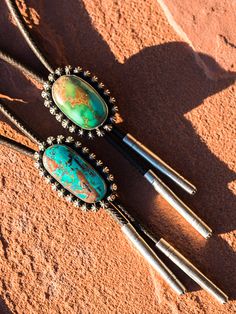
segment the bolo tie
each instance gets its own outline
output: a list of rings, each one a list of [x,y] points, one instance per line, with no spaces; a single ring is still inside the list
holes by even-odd
[[[193,195],[197,188],[168,165],[154,153],[130,134],[124,132],[116,126],[118,109],[115,98],[111,96],[110,92],[98,78],[79,66],[74,67],[67,65],[53,70],[43,54],[32,39],[22,16],[15,2],[11,0],[5,0],[7,5],[28,45],[49,72],[48,79],[45,80],[9,55],[0,50],[0,58],[38,81],[44,87],[41,94],[45,105],[58,122],[71,133],[71,136],[57,135],[42,139],[27,127],[27,125],[1,103],[0,110],[17,128],[38,145],[38,151],[33,150],[26,146],[3,136],[0,137],[0,143],[28,156],[35,160],[35,165],[39,170],[39,175],[44,177],[58,195],[82,210],[95,212],[101,208],[107,211],[120,226],[122,231],[144,258],[179,295],[186,292],[186,288],[158,256],[156,251],[162,252],[166,256],[204,289],[222,303],[226,303],[228,299],[225,293],[221,290],[196,267],[170,244],[163,238],[157,238],[145,227],[139,223],[119,201],[117,191],[118,187],[114,181],[114,177],[109,168],[86,146],[82,144],[78,137],[84,137],[91,139],[104,136],[140,173],[171,206],[206,239],[212,235],[212,229],[198,217],[160,178],[159,173],[167,177],[188,193]]]

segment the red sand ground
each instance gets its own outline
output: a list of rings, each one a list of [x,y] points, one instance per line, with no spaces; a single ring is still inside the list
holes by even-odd
[[[216,282],[230,297],[231,301],[225,305],[221,305],[174,267],[173,268],[191,292],[178,298],[127,242],[118,227],[104,211],[97,213],[83,213],[57,197],[40,177],[31,160],[7,148],[1,147],[1,196],[0,271],[1,313],[123,313],[185,313],[235,313],[236,295],[236,264],[235,157],[235,87],[233,79],[213,81],[209,80],[197,64],[191,50],[178,36],[169,24],[156,0],[102,1],[64,1],[27,1],[27,7],[23,0],[20,4],[32,32],[53,65],[68,64],[81,65],[96,73],[109,87],[117,98],[124,122],[122,127],[132,133],[198,186],[198,194],[192,198],[177,189],[176,190],[216,232],[208,242],[203,239],[159,196],[121,156],[102,139],[88,145],[107,163],[116,176],[120,189],[121,198],[128,208],[158,235],[162,235],[178,248]],[[43,136],[61,133],[62,129],[42,105],[40,90],[25,77],[1,61],[0,93],[5,102],[37,131]],[[18,30],[10,21],[8,12],[2,0],[0,7],[0,46],[39,72],[46,72],[26,45]],[[1,123],[1,133],[24,143],[33,145],[3,119]],[[204,55],[211,64],[216,64],[211,55]]]

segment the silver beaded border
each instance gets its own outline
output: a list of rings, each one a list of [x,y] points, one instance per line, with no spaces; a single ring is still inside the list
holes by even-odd
[[[96,136],[100,137],[104,136],[106,132],[110,132],[112,129],[114,123],[116,123],[116,114],[118,111],[115,98],[110,95],[110,90],[106,89],[103,83],[98,81],[98,77],[91,75],[90,71],[84,70],[79,66],[75,67],[68,65],[63,68],[57,68],[54,72],[49,74],[48,79],[43,85],[43,90],[41,94],[44,100],[44,105],[48,108],[50,113],[55,116],[56,120],[59,121],[64,128],[69,130],[69,132],[74,133],[80,136],[87,134],[88,138],[92,139]],[[103,124],[99,127],[93,130],[85,130],[81,128],[71,121],[56,105],[53,101],[51,91],[53,83],[60,77],[64,75],[75,75],[81,78],[93,87],[103,99],[106,103],[108,107],[108,114],[107,118]]]
[[[76,207],[80,207],[84,211],[93,211],[95,212],[99,210],[99,208],[106,208],[109,206],[109,202],[114,201],[117,197],[117,186],[114,180],[114,176],[110,172],[109,168],[103,165],[102,161],[97,159],[95,154],[89,151],[88,147],[82,146],[81,142],[76,140],[71,136],[66,137],[62,135],[58,135],[57,137],[48,137],[45,142],[41,142],[39,145],[39,151],[34,154],[35,162],[35,167],[39,169],[40,176],[44,177],[47,183],[50,183],[53,190],[58,192],[59,197],[64,197],[67,201],[72,203]],[[105,181],[107,185],[107,193],[103,200],[101,201],[89,204],[80,199],[67,190],[53,177],[50,174],[45,168],[43,164],[43,154],[46,149],[55,144],[63,144],[68,146],[74,150],[90,164],[94,167],[96,171],[100,174]]]

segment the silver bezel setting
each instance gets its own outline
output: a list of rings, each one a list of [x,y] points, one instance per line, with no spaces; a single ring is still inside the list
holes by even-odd
[[[64,137],[63,135],[59,135],[56,137],[49,136],[44,142],[39,144],[39,151],[34,154],[35,162],[35,166],[39,171],[40,176],[45,178],[46,182],[50,184],[53,191],[57,192],[59,197],[65,198],[68,202],[72,203],[76,207],[80,207],[82,211],[97,211],[101,208],[106,208],[109,206],[109,202],[115,200],[117,197],[117,186],[114,182],[114,176],[110,172],[109,168],[103,165],[103,161],[96,159],[96,155],[92,152],[80,142],[76,140],[71,136]],[[104,180],[107,186],[107,192],[105,196],[101,201],[92,203],[87,203],[77,197],[69,191],[64,188],[45,168],[43,164],[43,155],[45,150],[49,147],[56,144],[61,144],[66,145],[73,149],[77,153],[91,165],[100,175]]]
[[[82,136],[87,135],[88,139],[93,139],[95,136],[102,137],[104,136],[106,132],[110,132],[113,126],[116,122],[116,114],[118,111],[115,98],[110,95],[110,91],[106,88],[102,82],[99,82],[97,77],[93,75],[87,70],[83,70],[80,66],[74,67],[68,65],[63,68],[57,68],[54,72],[49,74],[48,79],[43,85],[43,90],[41,94],[44,100],[44,105],[48,108],[50,113],[55,116],[56,120],[60,122],[63,127],[76,135]],[[57,79],[64,75],[74,75],[82,79],[94,88],[99,95],[105,102],[107,106],[108,110],[108,114],[106,119],[103,124],[96,128],[91,130],[87,130],[83,129],[70,120],[57,106],[54,102],[52,96],[52,88],[53,84]]]

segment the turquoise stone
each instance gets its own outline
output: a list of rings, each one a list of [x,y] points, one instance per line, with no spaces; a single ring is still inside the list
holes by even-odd
[[[107,189],[105,181],[103,179],[91,165],[86,161],[77,153],[72,149],[65,145],[56,144],[49,147],[45,150],[43,157],[43,164],[46,169],[65,189],[69,191],[77,197],[87,203],[91,203],[99,201],[103,199],[106,194]]]
[[[90,130],[94,129],[98,127],[103,124],[106,119],[108,115],[108,108],[106,103],[92,86],[82,79],[74,75],[63,75],[57,79],[54,83],[52,87],[52,96],[55,103],[59,108],[70,120],[83,129]]]

